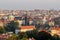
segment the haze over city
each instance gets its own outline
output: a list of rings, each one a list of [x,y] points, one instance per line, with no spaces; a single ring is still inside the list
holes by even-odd
[[[0,40],[60,40],[60,0],[0,0]]]
[[[32,9],[30,10],[35,9],[54,9],[59,10],[60,8],[60,0],[0,0],[0,9],[19,9],[28,10]]]

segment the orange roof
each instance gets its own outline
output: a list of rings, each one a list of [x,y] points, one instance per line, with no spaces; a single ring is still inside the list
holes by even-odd
[[[33,28],[34,30],[35,26],[22,26],[21,29],[29,29]]]
[[[54,27],[56,28],[51,28],[54,30],[60,30],[60,27]]]

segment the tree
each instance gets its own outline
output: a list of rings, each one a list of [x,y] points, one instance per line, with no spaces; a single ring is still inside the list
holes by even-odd
[[[38,30],[36,29],[35,29],[31,31],[32,35],[32,37],[36,38],[37,34],[38,34]]]
[[[27,38],[25,37],[23,37],[22,40],[27,40]]]
[[[56,33],[53,37],[53,40],[60,40],[60,38]]]
[[[7,32],[13,31],[11,32],[15,33],[15,29],[18,28],[19,23],[14,21],[12,21],[9,23],[8,24],[5,28]]]
[[[18,34],[19,39],[22,39],[23,38],[23,34],[24,33],[20,32]]]
[[[27,34],[23,32],[19,32],[18,34],[18,38],[21,39],[19,40],[27,38]]]
[[[13,35],[6,40],[18,40],[18,36],[15,34],[11,34]]]
[[[39,32],[35,39],[38,40],[52,40],[52,36],[48,33],[44,31],[40,31],[42,32]]]
[[[29,39],[30,38],[35,37],[35,39],[38,33],[39,32],[35,29],[31,31],[27,31],[26,33]]]
[[[4,33],[4,31],[5,31],[3,27],[0,27],[0,33]]]
[[[32,38],[32,32],[31,31],[27,31],[26,33],[28,37],[28,38]]]

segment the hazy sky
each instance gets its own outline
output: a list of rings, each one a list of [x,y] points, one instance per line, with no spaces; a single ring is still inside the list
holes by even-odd
[[[0,9],[25,9],[23,10],[27,9],[25,10],[34,9],[60,9],[60,0],[0,0]]]

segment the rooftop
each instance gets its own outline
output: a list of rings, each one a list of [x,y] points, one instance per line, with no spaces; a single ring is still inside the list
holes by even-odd
[[[34,29],[36,27],[34,26],[21,26],[21,29],[32,29],[30,28]]]

